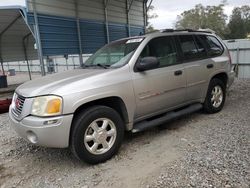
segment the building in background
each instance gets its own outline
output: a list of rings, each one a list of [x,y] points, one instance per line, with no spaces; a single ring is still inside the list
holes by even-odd
[[[146,0],[26,0],[26,7],[0,7],[0,60],[2,64],[2,68],[8,69],[16,66],[26,67],[25,70],[29,70],[31,66],[39,64],[39,69],[43,75],[49,70],[45,60],[49,59],[51,64],[57,65],[57,62],[51,63],[51,58],[60,57],[75,57],[69,59],[70,64],[78,65],[83,63],[85,55],[93,53],[99,48],[109,42],[126,37],[144,34],[147,21],[147,14],[148,6],[153,2]],[[17,66],[11,65],[7,62],[18,62]],[[68,63],[68,58],[64,58],[66,63]],[[29,60],[33,60],[31,65]]]

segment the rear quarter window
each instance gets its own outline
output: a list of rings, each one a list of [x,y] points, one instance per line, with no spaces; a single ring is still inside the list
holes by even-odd
[[[208,56],[211,57],[215,57],[221,55],[223,53],[224,49],[222,45],[218,39],[214,36],[206,35],[202,35],[198,36],[202,41],[206,47]]]

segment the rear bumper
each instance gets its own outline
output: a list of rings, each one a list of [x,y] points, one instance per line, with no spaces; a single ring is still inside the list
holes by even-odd
[[[71,122],[72,124],[73,115],[68,115],[56,117],[44,118],[37,117],[31,116],[26,117],[20,121],[15,120],[10,110],[9,114],[11,125],[18,134],[29,142],[33,144],[35,144],[48,147],[59,148],[65,148],[69,146],[69,141]],[[45,122],[49,122],[52,124],[46,125],[45,125]]]

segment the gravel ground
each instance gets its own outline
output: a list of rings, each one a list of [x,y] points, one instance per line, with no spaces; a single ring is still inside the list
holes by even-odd
[[[109,187],[113,188],[122,187],[205,187],[250,187],[250,166],[249,162],[250,146],[250,80],[236,80],[229,92],[224,109],[219,113],[211,115],[207,115],[199,112],[172,122],[164,126],[164,129],[155,128],[144,132],[132,135],[127,133],[119,153],[110,160],[102,164],[92,166],[79,161],[74,158],[68,149],[50,149],[32,145],[17,136],[15,132],[9,127],[9,122],[7,114],[0,115],[0,187],[81,187],[85,188],[96,187]]]
[[[238,80],[230,90],[224,110],[220,113],[204,117],[200,119],[192,125],[196,127],[194,133],[186,136],[181,140],[185,143],[180,146],[182,151],[184,151],[184,157],[165,167],[162,173],[150,187],[228,187],[250,187],[250,115],[250,80],[240,81]]]

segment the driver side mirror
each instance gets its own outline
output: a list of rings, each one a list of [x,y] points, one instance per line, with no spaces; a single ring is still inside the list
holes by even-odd
[[[136,69],[140,72],[152,69],[159,67],[159,61],[157,57],[149,56],[150,57],[146,57],[139,59],[139,60],[136,64]]]

